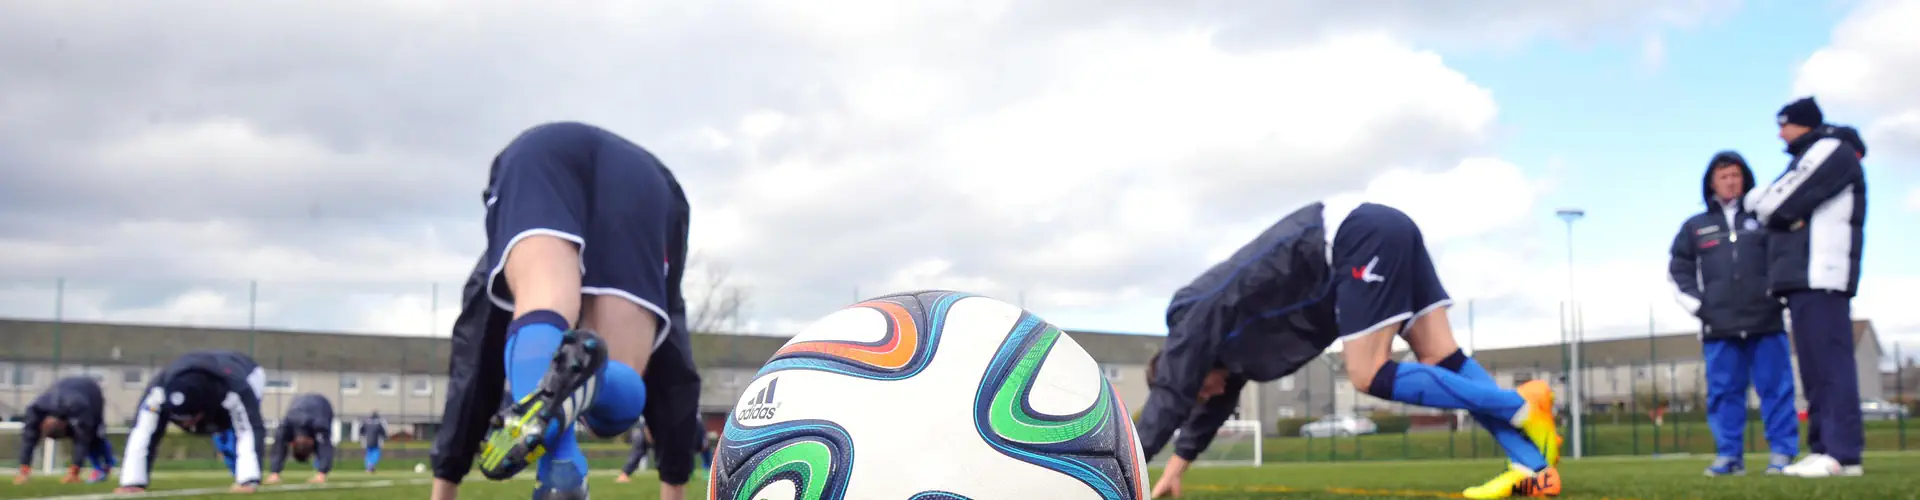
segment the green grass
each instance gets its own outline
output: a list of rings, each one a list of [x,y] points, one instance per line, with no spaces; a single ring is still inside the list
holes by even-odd
[[[1920,453],[1869,453],[1866,478],[1803,479],[1763,476],[1703,478],[1704,457],[1672,458],[1599,458],[1563,463],[1564,499],[1830,499],[1913,498],[1920,486]],[[1185,498],[1204,500],[1272,498],[1305,499],[1448,498],[1461,489],[1490,477],[1504,465],[1498,460],[1436,460],[1428,461],[1381,461],[1350,463],[1276,463],[1260,468],[1197,468],[1187,477]],[[430,488],[426,474],[412,474],[412,462],[392,464],[398,470],[372,476],[356,470],[336,471],[327,488],[311,488],[301,484],[311,473],[291,470],[284,475],[289,484],[262,488],[276,498],[371,500],[424,497]],[[51,477],[39,477],[29,485],[0,487],[0,498],[27,498],[108,493],[112,485],[61,485]],[[658,485],[649,473],[628,484],[613,484],[611,473],[602,468],[591,484],[598,498],[657,499]],[[156,473],[155,491],[226,487],[230,482],[221,471],[173,471]],[[462,499],[526,499],[531,481],[488,482],[474,474],[463,489]],[[704,498],[702,476],[697,476],[690,488],[694,498]],[[223,498],[218,494],[168,496],[168,498]],[[964,493],[967,485],[941,485]]]

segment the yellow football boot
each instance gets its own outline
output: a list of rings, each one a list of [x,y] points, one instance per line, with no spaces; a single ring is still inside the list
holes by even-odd
[[[1468,488],[1461,493],[1464,497],[1470,499],[1498,499],[1510,497],[1525,484],[1533,480],[1535,473],[1531,470],[1518,464],[1511,464],[1510,469],[1479,486]]]

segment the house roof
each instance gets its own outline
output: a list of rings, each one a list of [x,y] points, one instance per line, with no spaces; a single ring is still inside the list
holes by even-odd
[[[253,353],[257,361],[269,369],[382,373],[445,373],[451,343],[444,337],[338,334],[290,331],[0,319],[0,359],[46,362],[58,358],[64,363],[163,365],[184,352],[212,349],[227,349]],[[1694,333],[1670,333],[1665,335],[1593,341],[1582,344],[1583,357],[1591,366],[1700,359],[1701,346]],[[790,337],[720,334],[695,334],[692,341],[697,364],[702,367],[756,368],[765,362]],[[1100,363],[1142,365],[1163,343],[1164,336],[1069,330],[1067,334]],[[1474,357],[1490,369],[1532,365],[1551,370],[1560,368],[1563,346],[1548,345],[1478,350]],[[1855,342],[1878,342],[1869,320],[1854,321]]]

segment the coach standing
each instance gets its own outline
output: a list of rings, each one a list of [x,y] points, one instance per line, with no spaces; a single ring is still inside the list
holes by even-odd
[[[1767,188],[1749,193],[1744,202],[1768,230],[1770,293],[1786,300],[1804,388],[1808,402],[1810,456],[1784,470],[1786,474],[1803,477],[1860,476],[1864,437],[1849,302],[1858,289],[1867,195],[1861,162],[1867,149],[1855,129],[1827,124],[1815,100],[1809,96],[1787,104],[1777,115],[1780,136],[1793,160],[1786,171]]]
[[[1754,187],[1754,177],[1746,161],[1735,151],[1721,151],[1710,160],[1702,185],[1706,210],[1686,220],[1673,240],[1669,270],[1680,304],[1700,320],[1706,371],[1709,425],[1715,437],[1717,457],[1705,472],[1709,476],[1745,474],[1743,437],[1747,418],[1747,392],[1750,385],[1760,397],[1767,439],[1773,454],[1765,472],[1780,474],[1798,452],[1799,440],[1795,408],[1791,346],[1785,334],[1780,301],[1768,295],[1766,232],[1754,214],[1742,209],[1742,197]]]

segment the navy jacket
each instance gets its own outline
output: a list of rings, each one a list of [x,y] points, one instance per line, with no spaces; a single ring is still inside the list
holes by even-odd
[[[1736,338],[1782,332],[1784,328],[1781,301],[1768,295],[1767,233],[1755,215],[1742,209],[1740,199],[1721,201],[1713,195],[1712,174],[1714,165],[1730,162],[1737,164],[1743,174],[1745,190],[1752,191],[1755,179],[1745,160],[1737,153],[1726,151],[1717,154],[1710,160],[1703,182],[1703,198],[1707,210],[1684,221],[1674,239],[1670,252],[1669,272],[1680,304],[1701,321],[1701,337],[1706,340]]]
[[[324,396],[314,393],[298,395],[288,407],[276,433],[271,452],[271,472],[277,474],[283,471],[283,466],[289,450],[289,442],[299,436],[310,436],[315,442],[314,461],[315,471],[325,474],[331,471],[334,454],[334,446],[332,438],[334,413],[330,403]]]
[[[384,420],[377,415],[367,417],[362,421],[360,432],[361,442],[366,449],[377,449],[382,447],[387,435],[387,431]]]
[[[69,435],[73,443],[71,464],[76,467],[84,466],[87,453],[95,441],[105,439],[104,413],[105,405],[102,389],[96,381],[89,377],[79,376],[59,379],[47,390],[36,397],[26,409],[24,424],[21,434],[20,466],[31,466],[34,452],[42,439],[39,429],[40,422],[48,416],[67,421]]]
[[[1137,425],[1144,455],[1150,460],[1180,431],[1175,454],[1190,461],[1208,446],[1220,426],[1236,409],[1241,389],[1250,381],[1272,381],[1293,373],[1320,354],[1338,338],[1332,299],[1327,301],[1332,274],[1327,259],[1328,245],[1322,203],[1314,203],[1286,216],[1226,260],[1217,264],[1174,295],[1167,314],[1169,333],[1149,385],[1150,393]],[[1197,396],[1207,373],[1218,366],[1230,372],[1226,392],[1199,406]]]
[[[265,431],[260,412],[259,394],[264,388],[265,372],[246,354],[229,351],[202,351],[182,355],[154,377],[143,397],[127,440],[120,485],[124,487],[146,487],[169,421],[176,417],[168,403],[171,397],[166,388],[170,380],[193,371],[207,377],[212,386],[195,388],[198,392],[218,395],[219,399],[188,432],[198,435],[208,435],[231,430],[236,440],[234,474],[236,484],[257,484],[261,478]]]
[[[1767,188],[1748,193],[1744,205],[1756,214],[1769,232],[1769,269],[1771,293],[1777,296],[1804,290],[1824,290],[1845,293],[1849,298],[1857,293],[1867,200],[1866,183],[1861,161],[1866,153],[1866,146],[1855,129],[1824,124],[1790,143],[1786,151],[1794,157],[1788,169]]]

